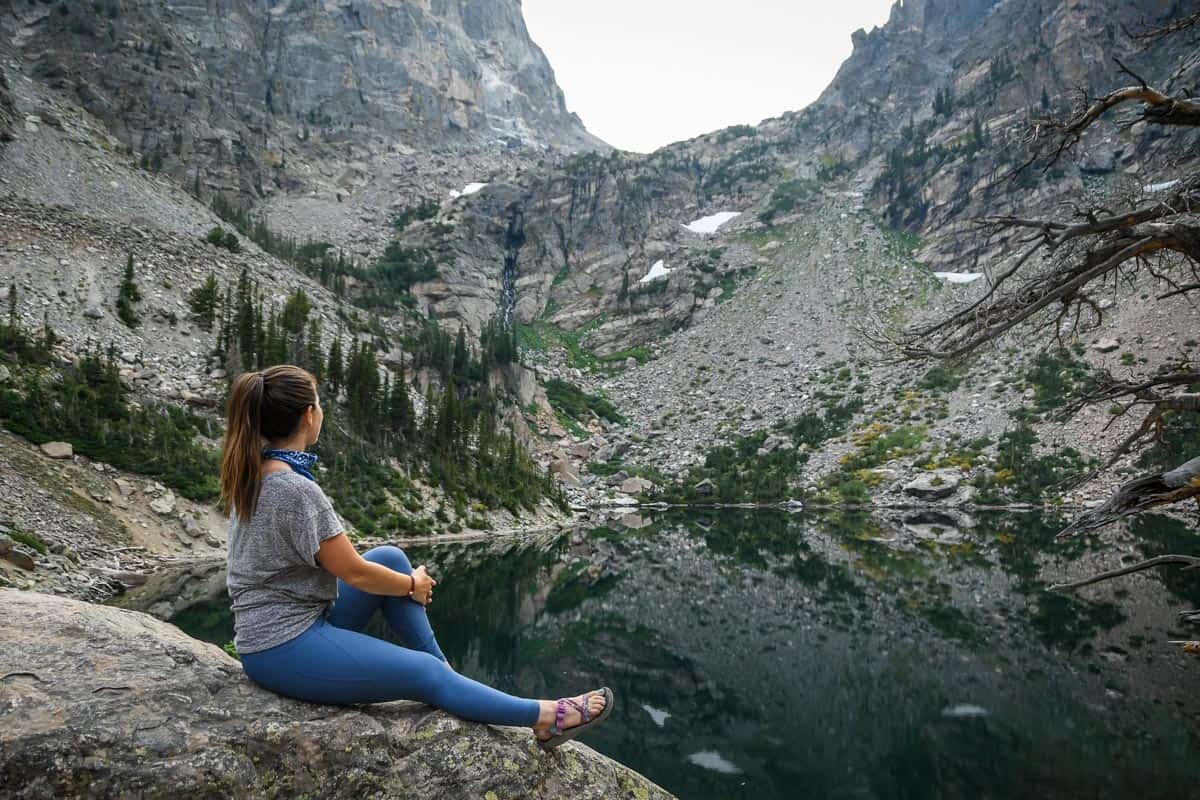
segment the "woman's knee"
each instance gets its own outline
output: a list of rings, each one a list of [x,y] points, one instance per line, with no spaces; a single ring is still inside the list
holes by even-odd
[[[381,545],[370,550],[363,554],[364,560],[384,565],[395,571],[405,573],[411,573],[412,566],[408,558],[402,549],[393,545]]]

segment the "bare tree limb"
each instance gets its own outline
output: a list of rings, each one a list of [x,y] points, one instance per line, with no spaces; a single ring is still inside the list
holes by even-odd
[[[1192,569],[1200,567],[1200,557],[1196,557],[1180,555],[1162,555],[1125,567],[1104,572],[1081,580],[1066,583],[1050,585],[1047,590],[1054,591],[1071,590],[1166,564],[1184,564],[1186,569]]]

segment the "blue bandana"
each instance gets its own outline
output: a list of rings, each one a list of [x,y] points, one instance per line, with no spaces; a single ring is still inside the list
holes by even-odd
[[[263,458],[273,458],[286,462],[298,473],[315,482],[315,478],[309,470],[319,458],[314,452],[269,448],[265,448],[262,452]]]

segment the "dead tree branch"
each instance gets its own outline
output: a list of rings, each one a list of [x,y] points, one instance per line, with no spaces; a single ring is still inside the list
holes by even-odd
[[[1108,571],[1077,581],[1051,585],[1047,590],[1054,591],[1072,590],[1114,578],[1138,572],[1166,564],[1184,564],[1186,569],[1193,569],[1200,566],[1200,557],[1196,557],[1180,555],[1162,555],[1125,567]]]
[[[1121,486],[1108,501],[1094,509],[1087,511],[1059,533],[1057,537],[1066,537],[1082,531],[1099,528],[1125,516],[1200,496],[1200,456],[1170,471],[1134,479]]]

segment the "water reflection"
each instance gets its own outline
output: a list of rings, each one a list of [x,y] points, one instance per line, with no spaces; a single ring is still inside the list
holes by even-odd
[[[1178,572],[1139,577],[1136,587],[1113,586],[1071,596],[1046,593],[1048,583],[1111,566],[1120,555],[1111,542],[1053,541],[1063,521],[1034,514],[981,513],[974,517],[875,517],[854,513],[811,515],[725,510],[721,512],[642,514],[633,523],[516,541],[410,547],[413,563],[427,562],[442,582],[431,615],[443,649],[459,670],[510,691],[549,698],[608,683],[616,689],[621,706],[586,742],[686,798],[1172,797],[1188,796],[1198,745],[1195,739],[1197,712],[1186,657],[1162,647],[1175,610],[1200,606],[1196,580]],[[225,600],[217,597],[175,613],[181,628],[220,644],[233,638]],[[1147,516],[1125,534],[1146,556],[1169,550],[1191,552],[1187,529]],[[387,636],[381,619],[370,633]]]

